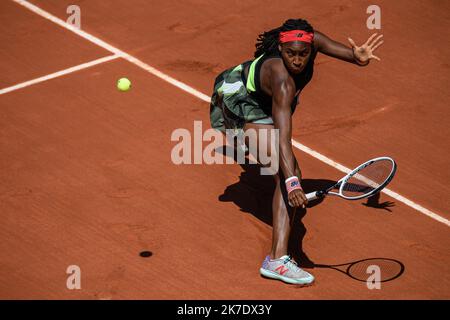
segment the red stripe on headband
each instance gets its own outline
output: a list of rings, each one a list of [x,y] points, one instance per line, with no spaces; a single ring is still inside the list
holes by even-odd
[[[290,30],[292,31],[280,32],[279,39],[280,43],[283,43],[295,41],[299,41],[308,43],[312,43],[314,37],[314,33],[309,33],[303,30]]]

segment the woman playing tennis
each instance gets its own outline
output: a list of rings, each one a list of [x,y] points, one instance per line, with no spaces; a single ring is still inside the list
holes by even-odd
[[[224,132],[228,129],[245,134],[250,129],[258,131],[262,129],[270,133],[272,129],[278,129],[279,139],[279,147],[272,147],[270,135],[259,135],[257,145],[267,144],[267,151],[277,154],[280,169],[273,175],[276,185],[272,203],[273,215],[273,235],[271,252],[265,259],[259,272],[264,276],[293,284],[310,284],[315,280],[312,275],[298,267],[297,263],[287,254],[290,229],[290,214],[298,207],[305,208],[307,200],[301,186],[301,172],[293,151],[291,142],[292,134],[292,116],[298,103],[299,94],[312,78],[315,58],[318,52],[360,66],[367,66],[372,59],[381,60],[372,53],[383,43],[381,35],[374,34],[361,46],[357,46],[353,40],[348,38],[351,48],[333,40],[313,28],[305,19],[289,19],[282,26],[259,35],[256,46],[255,59],[243,63],[223,72],[216,78],[210,108],[210,115],[212,127]]]

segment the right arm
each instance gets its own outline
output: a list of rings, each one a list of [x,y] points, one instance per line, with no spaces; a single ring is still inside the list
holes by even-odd
[[[291,139],[292,135],[292,123],[291,104],[295,96],[295,82],[287,75],[285,70],[279,70],[275,67],[272,73],[270,81],[272,90],[272,115],[274,122],[274,127],[279,130],[279,158],[280,168],[285,178],[286,179],[295,175],[296,171],[296,160],[293,152]],[[297,207],[305,205],[307,201],[305,195],[301,190],[297,189],[290,192],[288,196],[290,202],[293,206]],[[301,177],[296,177],[300,180],[301,180]]]

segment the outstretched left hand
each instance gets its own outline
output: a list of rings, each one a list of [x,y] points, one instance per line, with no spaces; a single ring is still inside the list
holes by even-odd
[[[353,50],[354,56],[358,63],[364,65],[368,63],[370,59],[374,59],[381,62],[381,59],[372,53],[383,43],[383,40],[379,40],[384,36],[382,35],[376,37],[378,33],[374,33],[362,46],[357,46],[354,41],[350,38],[348,38]]]

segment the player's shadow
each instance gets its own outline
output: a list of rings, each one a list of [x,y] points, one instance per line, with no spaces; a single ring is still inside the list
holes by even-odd
[[[222,195],[219,196],[219,200],[225,202],[232,202],[236,204],[242,212],[249,213],[268,225],[272,226],[272,201],[275,185],[273,177],[266,175],[261,175],[261,166],[256,164],[241,164],[242,170],[239,181],[227,187]],[[310,260],[306,253],[303,251],[302,242],[306,234],[307,230],[302,221],[308,210],[303,209],[297,209],[293,223],[293,227],[291,231],[289,243],[289,252],[301,267],[314,267],[314,262]],[[336,181],[317,179],[302,179],[302,186],[306,193],[333,185]],[[307,207],[310,208],[320,203],[324,199],[319,199],[309,203]]]

